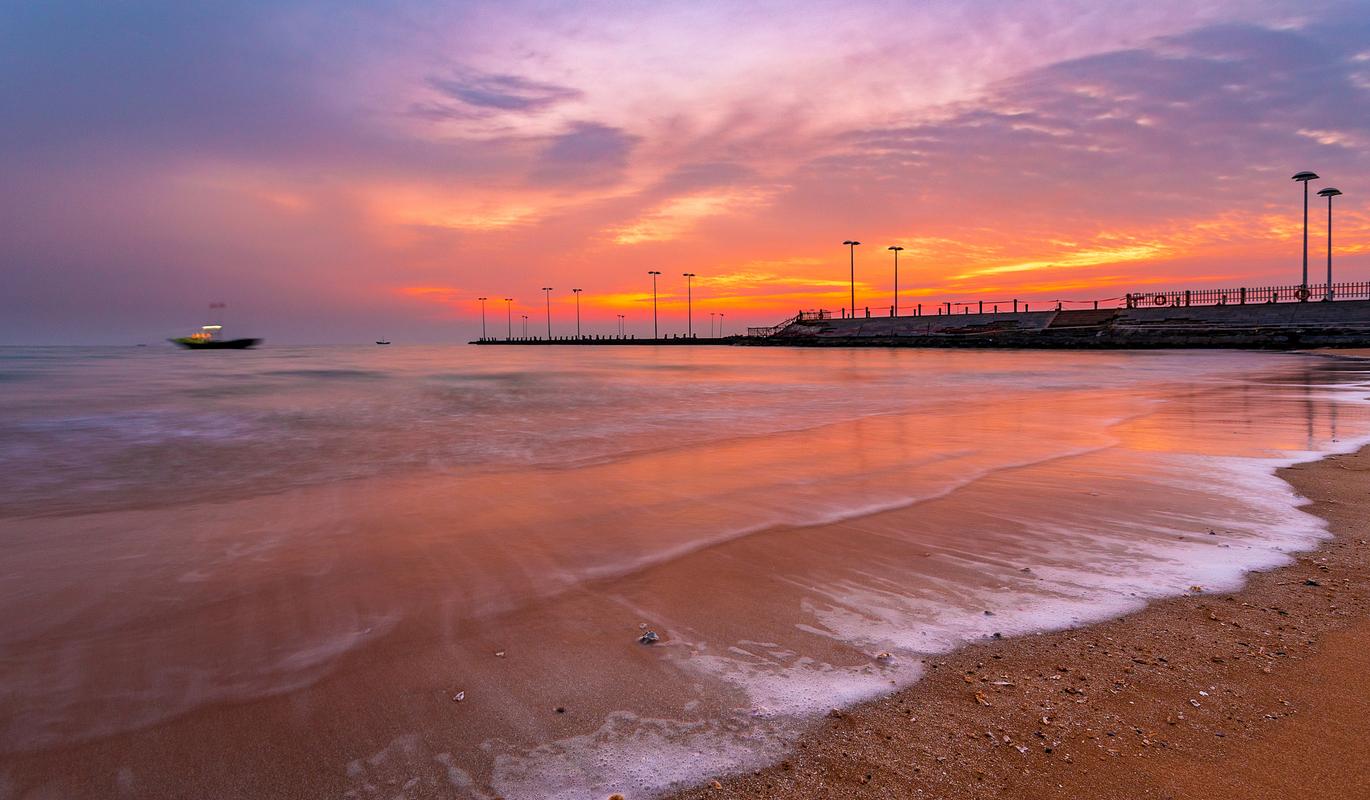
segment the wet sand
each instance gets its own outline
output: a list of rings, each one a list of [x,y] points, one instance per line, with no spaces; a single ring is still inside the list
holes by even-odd
[[[1305,509],[1328,520],[1335,538],[1290,566],[1252,575],[1246,587],[1231,594],[1192,593],[1103,624],[1016,639],[991,640],[930,661],[926,679],[888,698],[830,714],[781,764],[758,772],[710,781],[676,798],[965,797],[1028,798],[1287,798],[1312,789],[1326,797],[1370,797],[1370,526],[1370,447],[1359,452],[1286,468],[1278,473],[1310,502]]]

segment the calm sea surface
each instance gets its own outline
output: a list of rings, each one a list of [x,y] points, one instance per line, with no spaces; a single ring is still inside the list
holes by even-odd
[[[1245,571],[1279,564],[1325,535],[1273,468],[1370,440],[1369,363],[1298,354],[972,352],[880,349],[421,347],[397,345],[187,352],[158,348],[0,348],[0,798],[41,790],[72,796],[157,796],[184,792],[192,772],[200,796],[298,796],[575,798],[655,791],[775,759],[815,714],[916,681],[926,658],[979,638],[1070,626],[1135,609],[1152,597],[1236,587]],[[216,738],[247,730],[265,754],[236,756]],[[646,629],[660,634],[655,646],[636,643]]]

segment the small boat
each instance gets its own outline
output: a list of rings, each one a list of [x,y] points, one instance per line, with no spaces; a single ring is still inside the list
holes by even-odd
[[[204,339],[193,336],[183,337],[169,340],[180,346],[189,349],[251,349],[260,343],[262,339],[252,338],[247,338],[228,340]]]
[[[248,349],[254,347],[260,343],[261,339],[254,338],[222,339],[217,337],[218,332],[222,330],[222,325],[213,324],[201,326],[201,331],[187,336],[168,340],[186,349]]]
[[[388,340],[376,340],[375,344],[380,345],[388,345],[392,343]]]

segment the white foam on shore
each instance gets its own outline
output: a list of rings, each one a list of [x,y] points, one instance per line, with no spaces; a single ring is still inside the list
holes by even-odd
[[[814,587],[805,611],[821,624],[803,629],[869,652],[888,651],[894,658],[857,666],[835,667],[772,643],[751,643],[719,652],[703,646],[675,660],[683,670],[744,690],[751,706],[745,733],[701,723],[616,715],[594,734],[557,741],[524,754],[504,754],[497,759],[492,785],[509,800],[544,797],[589,800],[618,790],[651,795],[695,784],[707,777],[749,770],[778,759],[786,744],[817,714],[881,697],[915,682],[923,673],[923,661],[996,634],[1009,637],[1084,626],[1142,609],[1149,601],[1189,593],[1198,585],[1204,593],[1236,591],[1252,571],[1272,569],[1292,562],[1293,554],[1313,549],[1330,535],[1324,520],[1301,510],[1305,502],[1275,470],[1370,445],[1368,435],[1332,441],[1324,451],[1288,451],[1265,458],[1170,454],[1155,455],[1169,464],[1161,479],[1189,489],[1202,480],[1215,502],[1209,507],[1158,508],[1146,519],[1113,521],[1106,529],[1066,529],[1045,520],[1031,523],[1043,539],[1079,558],[1081,542],[1101,542],[1100,553],[1068,565],[1034,566],[1030,579],[1005,568],[1002,585],[954,605],[853,584]],[[1212,539],[1198,532],[1207,527],[1216,529]]]

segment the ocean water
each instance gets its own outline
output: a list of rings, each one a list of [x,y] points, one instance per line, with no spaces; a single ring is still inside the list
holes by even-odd
[[[1247,571],[1279,565],[1326,534],[1273,469],[1370,441],[1367,363],[1312,355],[1204,351],[1071,353],[721,348],[489,348],[391,345],[194,353],[157,348],[0,348],[0,715],[0,799],[32,791],[116,797],[183,793],[191,779],[204,796],[432,797],[575,798],[649,794],[774,760],[815,716],[918,680],[924,660],[976,639],[1078,625],[1138,608],[1152,597],[1236,588]],[[262,755],[226,756],[223,740],[248,730]],[[636,643],[649,628],[661,642]]]

